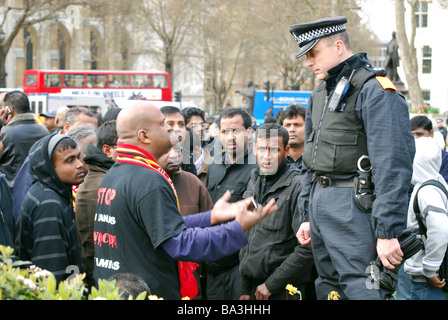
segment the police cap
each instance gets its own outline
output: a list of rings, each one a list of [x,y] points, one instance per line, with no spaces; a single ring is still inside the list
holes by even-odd
[[[311,22],[300,24],[294,25],[290,27],[290,32],[293,36],[295,40],[298,44],[300,48],[296,58],[298,58],[305,54],[314,47],[321,38],[339,33],[346,31],[345,23],[347,22],[347,18],[344,16],[337,16],[339,17],[324,18],[316,20]]]

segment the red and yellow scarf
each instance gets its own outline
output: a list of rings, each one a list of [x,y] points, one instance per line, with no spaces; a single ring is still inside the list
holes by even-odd
[[[154,171],[158,173],[164,177],[170,185],[174,193],[177,203],[178,210],[180,211],[179,201],[174,183],[162,167],[157,162],[151,154],[140,148],[129,144],[117,143],[117,162],[133,164],[141,166]],[[197,268],[198,264],[191,262],[186,262],[178,261],[181,296],[192,299],[197,295],[198,291],[196,279],[193,275],[193,271]]]

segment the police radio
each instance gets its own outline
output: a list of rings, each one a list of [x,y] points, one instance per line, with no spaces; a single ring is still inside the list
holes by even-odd
[[[330,112],[339,111],[343,111],[343,108],[341,104],[340,104],[346,95],[350,86],[350,82],[356,70],[353,70],[349,78],[349,79],[342,77],[338,83],[331,97],[329,102],[328,109]]]

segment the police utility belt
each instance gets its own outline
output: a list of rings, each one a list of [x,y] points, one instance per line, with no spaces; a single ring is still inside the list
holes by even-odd
[[[326,175],[314,174],[311,182],[317,181],[323,188],[333,187],[346,188],[354,188],[355,194],[355,201],[359,209],[365,212],[371,212],[374,200],[375,200],[376,196],[374,188],[373,178],[371,172],[371,164],[368,156],[364,155],[359,158],[357,165],[358,165],[358,175],[352,178],[346,179],[334,179]]]

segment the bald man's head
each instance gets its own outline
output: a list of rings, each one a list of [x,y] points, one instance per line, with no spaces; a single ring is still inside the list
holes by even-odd
[[[171,147],[170,136],[171,129],[165,125],[164,116],[157,107],[146,101],[139,101],[121,111],[118,116],[116,125],[118,137],[118,143],[122,143],[134,145],[147,151],[155,157],[156,161],[162,155],[168,152]]]

